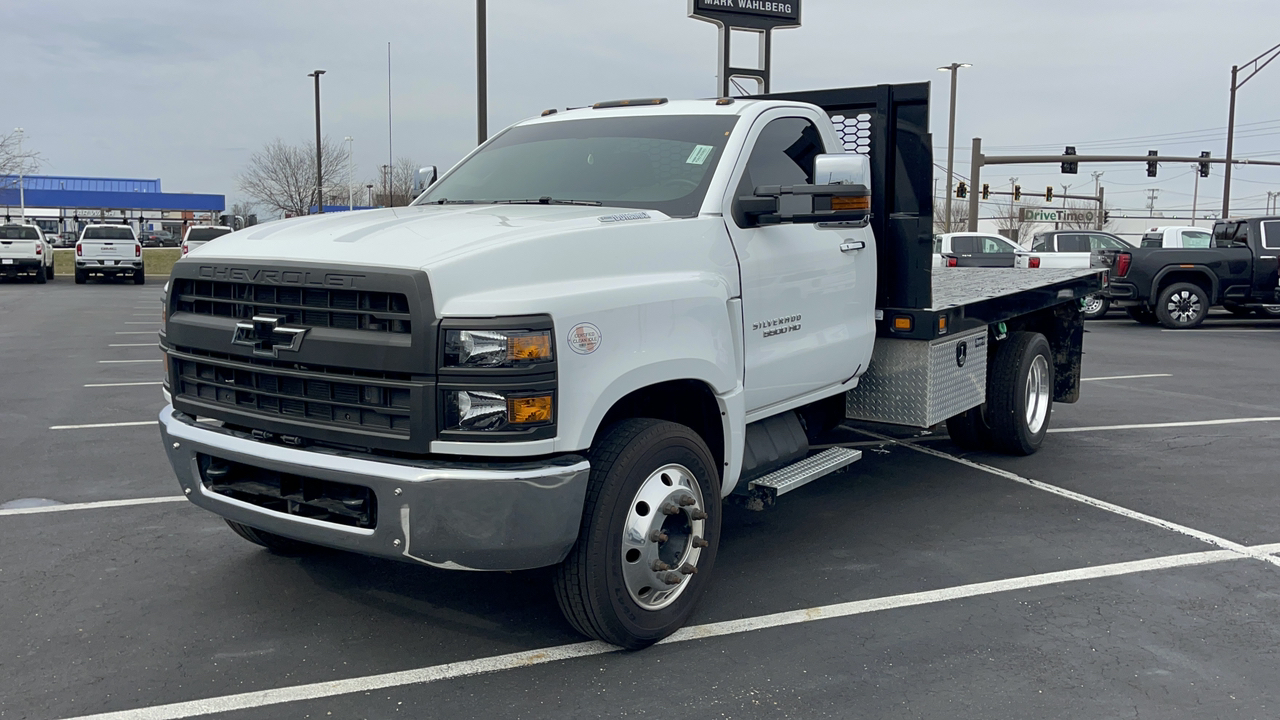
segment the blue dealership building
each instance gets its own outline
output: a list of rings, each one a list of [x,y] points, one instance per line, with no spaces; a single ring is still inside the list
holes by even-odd
[[[187,225],[215,223],[225,208],[225,195],[213,194],[163,192],[160,179],[142,179],[39,175],[21,177],[21,189],[17,176],[0,176],[0,209],[4,222],[15,222],[21,215],[38,224],[48,233],[78,233],[86,224],[105,222],[126,222],[138,230],[168,230],[180,236]]]

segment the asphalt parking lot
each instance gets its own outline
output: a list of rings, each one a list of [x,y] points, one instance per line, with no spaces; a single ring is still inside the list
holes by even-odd
[[[48,285],[0,284],[0,718],[69,718],[105,713],[114,718],[646,717],[1264,718],[1280,716],[1280,377],[1275,370],[1280,322],[1214,316],[1201,330],[1176,332],[1135,325],[1119,314],[1089,325],[1081,402],[1056,407],[1047,445],[1033,457],[962,454],[944,436],[866,426],[841,430],[831,441],[859,443],[865,460],[788,496],[770,513],[727,513],[715,580],[687,628],[661,645],[634,654],[582,641],[560,616],[543,571],[505,574],[456,573],[324,551],[301,558],[273,555],[238,538],[217,518],[183,501],[159,444],[154,418],[162,406],[157,331],[161,284],[74,283],[60,276]]]

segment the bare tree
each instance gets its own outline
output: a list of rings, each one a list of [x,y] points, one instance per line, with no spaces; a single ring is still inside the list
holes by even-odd
[[[397,159],[392,172],[392,205],[398,206],[407,205],[417,197],[413,194],[414,183],[419,165],[413,158],[402,157]]]
[[[15,130],[5,135],[0,135],[0,187],[16,187],[18,174],[30,174],[37,171],[40,165],[40,156],[38,152],[21,147],[21,134]]]
[[[967,202],[952,202],[950,224],[945,216],[945,199],[934,198],[933,226],[935,234],[964,231],[968,228],[969,207]]]
[[[290,145],[277,138],[252,155],[248,165],[238,178],[239,189],[254,202],[287,216],[308,214],[311,207],[317,203],[314,145],[304,143],[300,146]],[[340,185],[345,172],[345,152],[340,144],[327,138],[322,139],[321,150],[323,178],[321,182],[327,196],[333,192],[336,185]]]

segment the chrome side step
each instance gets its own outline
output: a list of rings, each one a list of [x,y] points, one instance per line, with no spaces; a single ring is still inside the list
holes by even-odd
[[[814,480],[847,467],[862,458],[862,451],[839,447],[833,447],[789,465],[748,483],[749,496],[746,502],[747,510],[761,510],[776,503],[777,497],[805,485]]]

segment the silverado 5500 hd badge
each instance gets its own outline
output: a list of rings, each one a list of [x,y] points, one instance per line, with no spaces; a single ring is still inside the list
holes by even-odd
[[[763,331],[762,337],[765,338],[800,330],[802,326],[801,321],[803,315],[798,314],[754,323],[752,327],[752,331]]]

